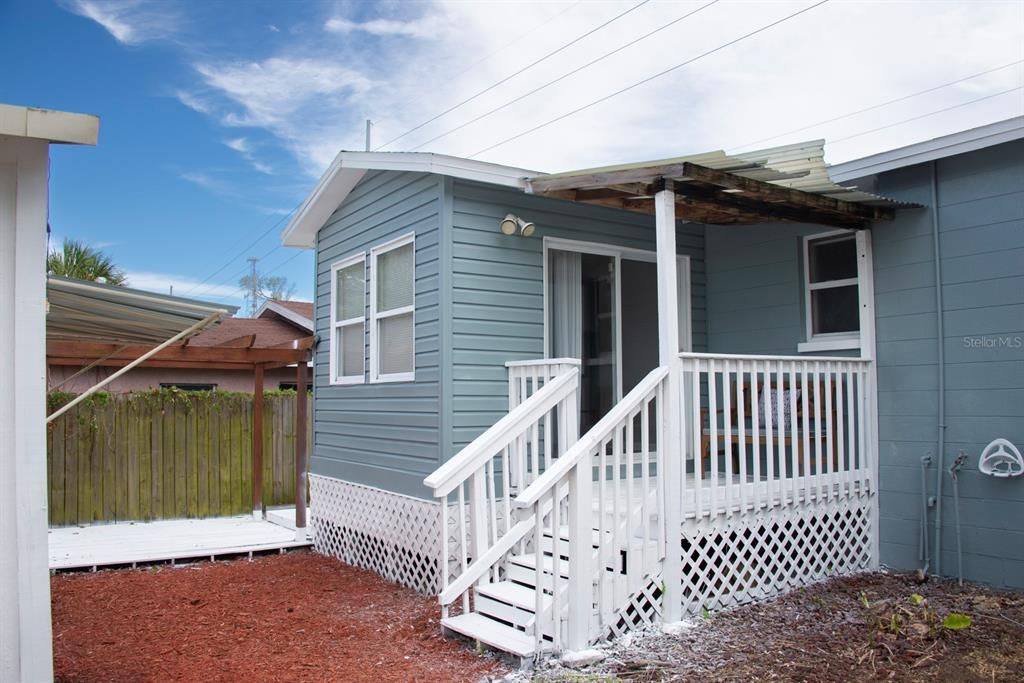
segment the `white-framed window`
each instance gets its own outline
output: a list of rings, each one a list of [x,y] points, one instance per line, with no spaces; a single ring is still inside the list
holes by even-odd
[[[335,263],[331,266],[331,312],[329,373],[331,384],[356,384],[365,382],[366,278],[365,274],[366,254],[362,252]]]
[[[415,233],[410,233],[372,249],[370,259],[371,278],[370,287],[370,382],[413,381],[415,377]]]
[[[806,341],[798,346],[798,351],[820,351],[858,348],[860,344],[861,309],[860,302],[860,248],[856,232],[840,231],[804,237],[804,286]]]

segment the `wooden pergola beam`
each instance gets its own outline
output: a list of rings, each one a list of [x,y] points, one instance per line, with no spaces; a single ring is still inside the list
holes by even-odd
[[[682,175],[689,179],[707,183],[721,188],[742,191],[759,200],[774,203],[785,203],[795,206],[841,214],[867,220],[890,219],[894,217],[894,209],[862,205],[796,189],[790,188],[721,171],[689,162],[683,162]],[[677,183],[677,191],[682,189]]]
[[[215,346],[174,346],[160,351],[150,361],[179,361],[184,362],[248,364],[274,362],[289,364],[306,361],[309,356],[309,348],[242,348]],[[148,351],[150,347],[138,346],[128,346],[121,348],[112,344],[53,340],[47,343],[47,357],[68,359],[77,358],[85,362],[102,357],[109,356],[106,362],[115,361],[130,362]]]
[[[683,202],[706,210],[743,218],[749,222],[774,222],[781,221],[827,225],[835,227],[851,229],[863,229],[868,227],[868,219],[855,217],[847,214],[788,204],[761,201],[743,194],[734,194],[705,185],[691,182],[676,184],[677,202]]]

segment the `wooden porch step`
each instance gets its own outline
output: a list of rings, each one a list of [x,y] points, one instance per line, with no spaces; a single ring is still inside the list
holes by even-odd
[[[530,553],[511,557],[508,569],[508,576],[511,581],[532,587],[535,580],[536,554]],[[558,559],[558,570],[561,581],[568,581],[569,561]],[[548,555],[542,555],[542,566],[544,574],[550,576],[554,566],[554,559]]]
[[[535,607],[535,589],[510,581],[501,581],[501,582],[485,584],[475,588],[478,594],[527,611],[533,614]],[[545,594],[542,600],[542,608],[547,609],[551,604],[551,595]]]
[[[522,657],[532,656],[535,651],[535,642],[534,637],[514,628],[500,623],[483,615],[475,613],[467,613],[456,616],[445,618],[441,620],[442,627],[456,632],[501,650]]]

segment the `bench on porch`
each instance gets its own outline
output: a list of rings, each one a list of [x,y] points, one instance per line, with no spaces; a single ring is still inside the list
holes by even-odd
[[[831,451],[833,470],[838,469],[838,440],[830,438],[829,430],[837,423],[837,385],[829,383],[829,401],[825,395],[826,389],[806,374],[783,378],[781,386],[774,376],[766,383],[762,377],[756,381],[730,382],[727,406],[716,410],[717,422],[712,426],[707,408],[701,409],[701,444],[697,478],[703,478],[706,464],[711,458],[713,447],[723,453],[728,449],[733,461],[733,473],[738,473],[741,453],[744,457],[748,449],[734,450],[742,444],[753,448],[768,447],[780,455],[780,463],[784,463],[784,456],[788,448],[794,454],[799,474],[803,475],[804,447],[809,446],[809,454],[819,453],[814,444],[820,441],[819,452]],[[779,430],[780,415],[782,426]]]

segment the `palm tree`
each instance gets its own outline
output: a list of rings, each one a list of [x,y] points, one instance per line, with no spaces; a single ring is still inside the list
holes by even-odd
[[[120,286],[126,285],[126,276],[113,262],[109,257],[99,250],[75,240],[64,239],[61,249],[52,249],[47,256],[47,273],[87,281],[97,281]]]

